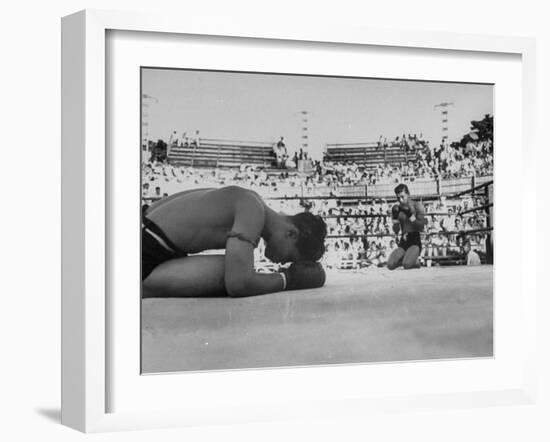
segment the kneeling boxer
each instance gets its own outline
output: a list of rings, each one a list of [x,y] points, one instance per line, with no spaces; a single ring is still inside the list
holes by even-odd
[[[267,206],[257,193],[237,186],[230,186],[217,189],[208,188],[191,190],[178,193],[153,203],[143,214],[142,237],[142,297],[191,297],[228,295],[234,297],[249,296],[281,291],[321,287],[325,281],[325,272],[318,262],[325,250],[326,225],[322,218],[309,213],[301,213],[291,216],[276,212]],[[254,268],[254,251],[261,237],[266,243],[265,256],[275,263],[292,263],[289,268],[276,273],[257,273]],[[215,249],[225,249],[225,255],[207,255],[189,256],[187,255]]]
[[[399,203],[392,207],[392,229],[397,236],[401,231],[401,236],[397,247],[389,256],[387,265],[388,269],[393,270],[402,265],[406,269],[410,269],[418,267],[417,263],[422,247],[420,236],[427,222],[425,218],[425,210],[422,204],[418,201],[413,201],[410,197],[409,188],[404,184],[399,184],[394,190]]]

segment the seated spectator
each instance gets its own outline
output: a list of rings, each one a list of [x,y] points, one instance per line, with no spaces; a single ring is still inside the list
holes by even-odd
[[[439,221],[437,220],[435,215],[432,215],[428,217],[428,223],[426,229],[427,233],[437,233],[441,231],[441,225]]]
[[[441,234],[431,236],[431,244],[433,244],[434,250],[436,254],[433,256],[445,256],[447,255],[447,251],[448,241],[445,235]]]
[[[472,250],[470,241],[466,241],[464,244],[464,250],[466,258],[466,265],[471,266],[476,266],[481,264],[481,261],[479,256],[476,252]]]
[[[424,259],[425,260],[430,259],[429,258],[438,256],[438,250],[436,245],[434,242],[434,235],[428,235],[426,238],[424,246],[422,250],[422,255]]]
[[[453,230],[456,232],[460,232],[464,230],[464,225],[463,220],[461,216],[457,216],[455,219],[454,228]]]
[[[284,164],[284,168],[289,169],[295,169],[297,168],[297,164],[294,159],[288,156],[288,155],[285,157]]]
[[[147,198],[150,197],[150,186],[148,182],[144,182],[142,186],[142,196],[143,198]]]
[[[184,131],[181,138],[181,144],[179,144],[183,147],[189,147],[189,138],[187,134],[188,133]]]

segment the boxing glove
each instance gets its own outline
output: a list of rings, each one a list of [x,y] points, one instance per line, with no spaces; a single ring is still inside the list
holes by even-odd
[[[413,212],[411,208],[408,204],[401,204],[399,207],[400,211],[406,216],[409,218],[413,213]]]
[[[311,288],[317,288],[324,285],[326,277],[324,269],[320,263],[311,261],[301,261],[292,263],[289,268],[281,269],[281,273],[285,275],[286,282],[285,290],[297,290]]]
[[[392,212],[392,220],[398,220],[400,211],[400,209],[399,205],[395,204],[392,208],[391,214]]]

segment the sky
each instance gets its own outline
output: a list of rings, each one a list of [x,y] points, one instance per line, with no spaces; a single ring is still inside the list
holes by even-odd
[[[142,72],[142,93],[155,98],[145,98],[142,119],[148,123],[148,137],[153,140],[162,139],[166,141],[175,129],[180,136],[185,130],[190,136],[199,130],[202,138],[271,142],[276,142],[282,135],[290,152],[301,148],[301,111],[308,111],[309,154],[314,158],[321,158],[326,143],[376,142],[381,135],[389,140],[403,134],[420,134],[431,143],[438,144],[442,137],[441,108],[434,109],[434,105],[444,102],[453,102],[448,115],[449,141],[459,140],[470,128],[470,121],[482,119],[485,114],[493,114],[493,86],[484,84],[449,83],[396,80],[221,72],[144,68]]]

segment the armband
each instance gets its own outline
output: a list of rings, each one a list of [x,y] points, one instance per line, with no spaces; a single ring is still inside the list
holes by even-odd
[[[259,239],[258,237],[256,240],[254,240],[241,233],[233,231],[231,231],[227,234],[227,238],[236,238],[242,241],[248,242],[248,243],[252,244],[254,248],[258,247]]]

